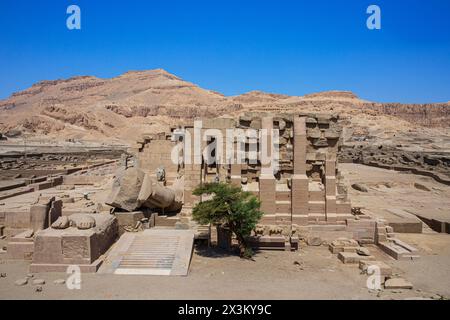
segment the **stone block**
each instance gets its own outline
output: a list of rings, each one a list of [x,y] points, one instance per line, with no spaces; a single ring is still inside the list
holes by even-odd
[[[261,218],[260,223],[266,225],[272,225],[276,224],[276,215],[274,214],[266,214]]]
[[[350,252],[340,252],[338,255],[338,259],[342,261],[345,264],[360,264],[358,263],[362,260],[375,260],[373,256],[363,256],[356,254],[358,253]]]
[[[26,230],[21,232],[20,232],[15,235],[11,237],[11,241],[16,242],[33,242],[33,237],[34,233],[33,230],[29,229]]]
[[[19,234],[28,230],[30,229],[26,228],[13,228],[5,227],[3,231],[3,235],[7,238],[11,238]]]
[[[336,194],[336,177],[332,176],[334,177],[327,176],[325,182],[325,187],[326,195],[329,196],[335,196]]]
[[[46,204],[37,204],[30,207],[30,213],[31,225],[30,227],[35,231],[37,231],[45,229],[45,228],[49,227],[49,218],[48,216],[50,207]]]
[[[138,199],[139,194],[144,180],[145,174],[143,171],[135,168],[129,168],[121,174],[121,179],[116,179],[113,184],[112,191],[105,203],[114,207],[121,208],[125,210],[130,212],[134,210],[139,206]]]
[[[254,237],[250,237],[249,240],[250,245],[254,248],[263,249],[277,249],[284,250],[285,248],[286,242],[286,238],[283,236],[258,236]]]
[[[338,238],[330,243],[329,248],[330,251],[334,254],[345,251],[350,252],[352,252],[350,248],[353,248],[354,252],[356,252],[356,248],[359,247],[359,243],[356,241],[352,239],[344,238]]]
[[[360,259],[360,256],[354,252],[339,252],[338,257],[344,264],[354,264],[359,263]]]
[[[60,261],[69,264],[89,264],[97,258],[93,252],[91,252],[91,241],[93,241],[93,233],[89,234],[83,235],[65,235],[61,237],[62,256]]]
[[[421,221],[418,219],[403,219],[399,221],[390,221],[389,223],[389,227],[392,227],[388,230],[393,230],[389,233],[395,232],[396,233],[422,233],[422,229],[423,225]]]
[[[88,272],[96,271],[98,267],[99,262],[97,261],[107,250],[117,238],[118,230],[117,220],[114,216],[107,214],[79,214],[70,216],[74,219],[82,215],[87,215],[93,218],[96,222],[96,226],[90,229],[82,230],[72,227],[60,230],[49,228],[36,233],[33,261],[30,267],[30,272],[48,272],[65,270],[69,265],[78,265]]]
[[[331,177],[335,176],[336,172],[336,161],[334,160],[326,160],[325,163],[325,172],[326,176],[331,176]]]
[[[330,213],[328,212],[327,211],[326,216],[327,223],[331,224],[332,223],[336,223],[338,219],[338,215],[334,213]]]
[[[290,201],[276,201],[276,212],[279,213],[289,213],[289,217],[290,215],[291,209],[291,205]]]
[[[337,201],[336,204],[336,212],[339,214],[351,214],[351,203],[349,202],[345,202]]]
[[[323,242],[323,241],[320,237],[316,236],[311,236],[307,238],[307,242],[308,246],[321,246]]]
[[[336,214],[337,212],[336,201],[336,197],[334,196],[328,196],[327,194],[326,199],[326,213],[329,214]]]
[[[7,258],[13,260],[31,260],[33,256],[34,248],[34,244],[32,240],[29,242],[16,242],[12,241],[8,242],[7,247]]]
[[[309,191],[309,196],[308,200],[311,201],[325,201],[325,192],[323,191]]]
[[[267,214],[276,214],[276,179],[272,176],[261,176],[259,182],[259,192],[261,203],[261,211]]]
[[[381,233],[377,234],[376,241],[376,243],[383,242],[387,242],[387,235],[385,234],[379,234]]]
[[[356,248],[356,253],[362,256],[370,256],[370,250],[368,248],[364,247],[360,247]]]
[[[289,191],[277,191],[276,194],[276,200],[279,201],[288,201],[290,204],[291,200],[291,192]]]
[[[386,280],[384,285],[385,289],[413,289],[413,285],[408,281],[402,278],[391,278]]]
[[[291,216],[290,214],[278,213],[275,215],[276,219],[276,224],[279,225],[290,225],[291,221]]]
[[[125,232],[124,228],[129,226],[134,227],[138,221],[146,217],[142,211],[135,211],[133,212],[115,212],[115,216],[117,219],[119,236],[120,236]]]
[[[72,186],[78,185],[82,186],[83,185],[93,185],[100,182],[104,180],[104,177],[94,176],[86,176],[78,175],[80,176],[75,176],[71,175],[73,176],[65,176],[63,181],[65,185],[74,185]]]
[[[325,201],[309,201],[308,204],[308,212],[311,213],[321,213],[325,214],[325,211],[326,205]]]
[[[306,175],[295,175],[292,177],[291,200],[292,198],[292,214],[297,215],[306,215],[308,212],[308,200],[309,202],[308,185],[309,181]]]
[[[392,241],[393,242],[379,242],[378,245],[383,251],[397,260],[408,260],[417,259],[421,257],[417,254],[417,249],[414,248],[408,245],[407,247],[402,246],[401,243],[396,243]],[[410,251],[409,247],[411,247],[414,251]]]
[[[26,229],[30,228],[30,211],[17,211],[13,212],[5,212],[5,227],[10,228],[22,228]]]
[[[295,224],[301,225],[303,226],[308,224],[308,215],[303,215],[293,214],[292,217],[292,223]]]
[[[49,225],[50,225],[54,222],[60,217],[62,216],[62,212],[63,202],[62,200],[56,200],[51,203],[51,207],[50,207],[48,219],[49,219]]]

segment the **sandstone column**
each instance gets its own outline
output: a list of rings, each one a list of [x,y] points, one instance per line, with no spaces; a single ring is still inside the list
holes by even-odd
[[[240,160],[241,155],[240,153],[241,149],[239,144],[242,142],[240,141],[238,137],[237,140],[233,133],[233,135],[231,136],[227,136],[226,138],[228,142],[232,149],[232,158],[228,159],[232,162],[229,163],[230,169],[231,183],[236,186],[241,186],[241,185],[242,164]]]
[[[195,144],[194,140],[197,139],[201,146],[203,145],[201,137],[194,136],[194,132],[194,128],[189,128],[186,130],[189,134],[185,138],[190,137],[190,139],[185,139],[185,148],[190,148],[190,154],[189,158],[188,163],[185,163],[185,179],[184,202],[185,208],[192,208],[199,199],[196,196],[192,195],[192,190],[196,188],[201,182],[202,176],[201,154],[200,152],[200,156],[195,154],[194,145]],[[198,135],[198,131],[202,132],[199,129],[195,134]],[[200,151],[201,153],[202,147]]]
[[[236,186],[241,187],[241,178],[242,180],[241,173],[241,164],[238,164],[235,163],[231,164],[231,183]]]
[[[268,164],[261,164],[261,173],[259,179],[259,193],[261,204],[261,209],[265,214],[265,221],[270,222],[268,221],[275,222],[276,206],[276,180],[274,176],[273,170],[272,163]],[[262,117],[262,128],[266,131],[262,131],[262,135],[265,135],[265,139],[267,143],[267,148],[268,156],[273,157],[272,135],[273,123],[273,117]],[[262,155],[262,150],[261,146],[264,139],[261,136],[260,145],[260,152]]]
[[[336,201],[336,155],[327,155],[325,163],[325,179],[326,201],[326,218],[327,222],[336,222],[337,218]]]
[[[294,174],[292,177],[291,198],[292,204],[292,222],[301,225],[308,225],[308,203],[309,199],[308,188],[309,181],[306,172],[306,146],[307,142],[306,123],[306,118],[302,117],[294,118]]]

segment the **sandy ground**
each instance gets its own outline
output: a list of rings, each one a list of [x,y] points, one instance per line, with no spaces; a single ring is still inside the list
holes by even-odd
[[[432,298],[437,294],[450,295],[448,283],[448,267],[450,260],[449,251],[445,257],[432,255],[417,262],[395,262],[374,247],[370,250],[393,266],[396,273],[402,274],[397,265],[405,266],[407,278],[418,282],[413,290],[385,290],[380,293],[368,290],[366,286],[367,276],[360,274],[358,267],[354,265],[344,265],[323,246],[321,247],[304,247],[298,252],[268,251],[258,253],[253,261],[242,260],[235,256],[226,255],[202,249],[196,251],[193,257],[189,277],[149,276],[132,276],[96,274],[82,274],[81,290],[70,290],[64,285],[58,285],[53,282],[57,279],[67,279],[68,275],[59,273],[37,274],[33,278],[45,279],[46,283],[42,292],[36,292],[35,287],[30,283],[22,287],[15,286],[15,281],[26,276],[28,272],[28,263],[1,261],[0,271],[8,276],[0,279],[0,299],[7,299],[276,299],[393,299]],[[445,275],[445,279],[434,279],[435,271]],[[430,264],[434,265],[432,272],[423,272],[424,268],[429,270]],[[422,275],[414,277],[419,271]],[[300,266],[293,262],[299,262]]]
[[[450,234],[425,233],[423,234],[397,234],[398,238],[414,246],[420,250],[420,259],[413,261],[394,261],[395,266],[404,271],[404,276],[418,288],[428,291],[435,292],[450,298]]]
[[[437,182],[432,178],[389,170],[361,165],[355,164],[340,164],[339,167],[347,182],[349,198],[351,199],[352,206],[361,207],[369,210],[377,216],[386,218],[387,220],[394,219],[398,220],[400,218],[392,214],[389,210],[395,208],[414,214],[443,221],[450,221],[450,187]],[[355,190],[350,186],[355,183],[362,183],[368,188],[368,192],[366,193]],[[431,191],[420,190],[415,187],[415,183],[425,186]]]

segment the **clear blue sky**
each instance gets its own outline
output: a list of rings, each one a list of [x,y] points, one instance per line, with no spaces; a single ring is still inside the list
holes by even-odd
[[[93,75],[101,77],[113,77],[129,70],[162,68],[202,87],[233,95],[255,90],[297,95],[326,90],[352,90],[364,99],[385,102],[441,102],[450,100],[450,1],[444,0],[415,1],[411,0],[337,0],[321,1],[209,0],[205,1],[149,0],[106,1],[102,0],[0,0],[0,98],[6,98],[13,92],[27,88],[37,81],[71,77],[77,75]],[[382,28],[379,32],[366,29],[366,9],[371,4],[380,5],[382,12]],[[66,9],[71,4],[79,5],[82,12],[82,30],[70,32],[66,27]]]

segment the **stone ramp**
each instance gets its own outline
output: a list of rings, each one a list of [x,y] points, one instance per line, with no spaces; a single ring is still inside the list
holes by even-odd
[[[418,255],[418,250],[414,247],[398,239],[394,238],[389,240],[385,242],[379,242],[379,247],[386,253],[392,257],[397,260],[410,260],[417,259],[421,256]]]
[[[98,273],[107,273],[127,275],[156,275],[187,276],[193,249],[194,232],[191,230],[157,229],[149,229],[139,233],[124,233],[108,255]]]

